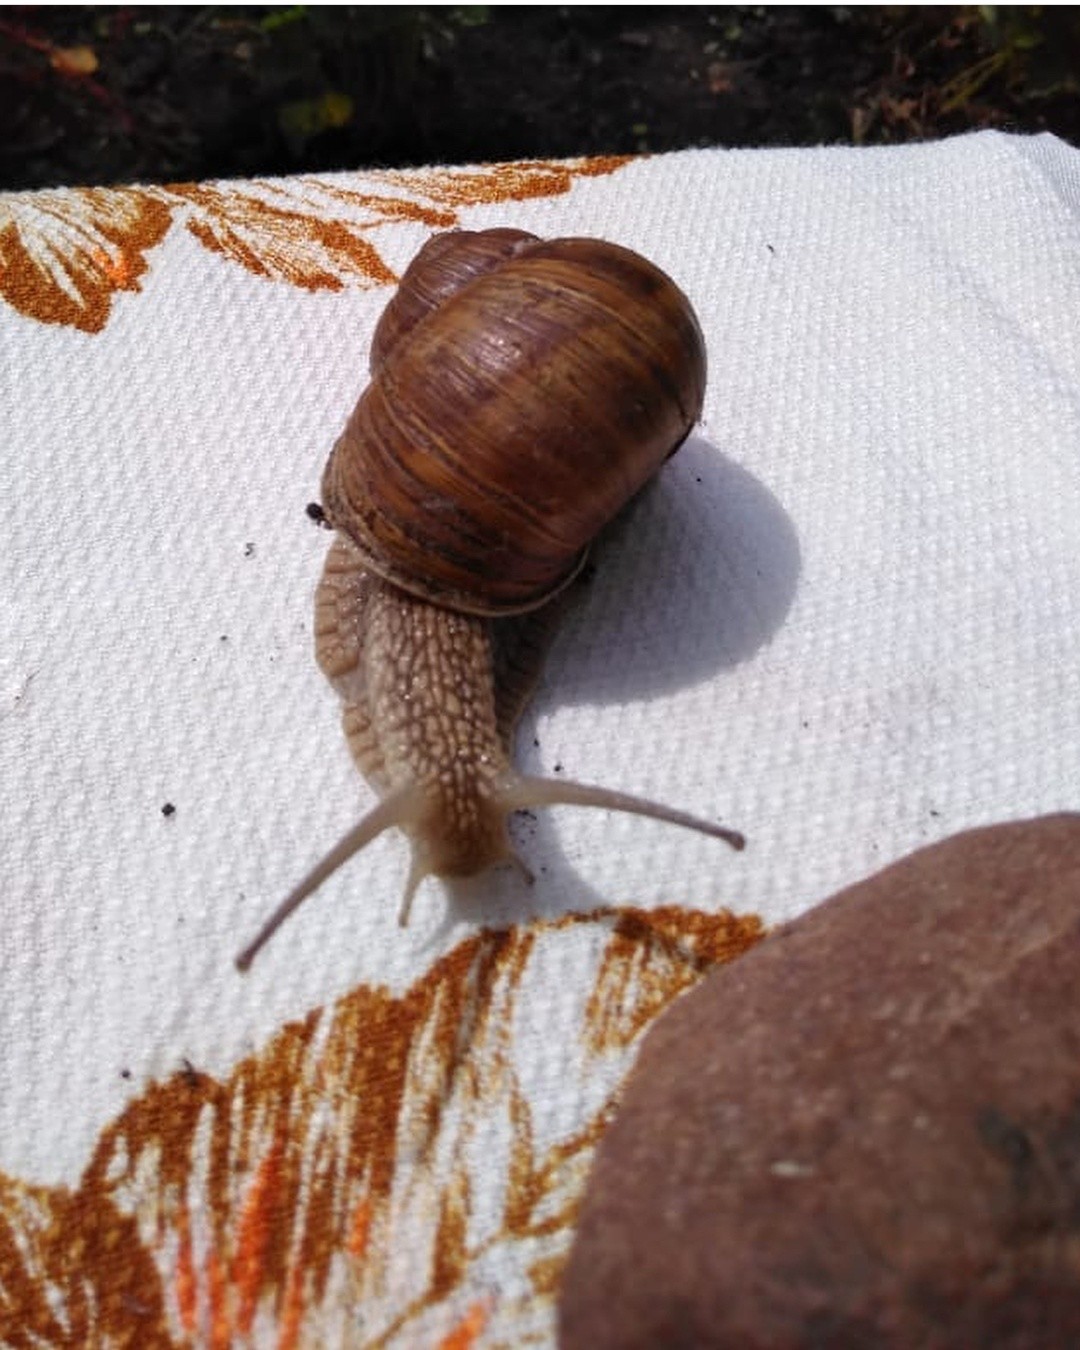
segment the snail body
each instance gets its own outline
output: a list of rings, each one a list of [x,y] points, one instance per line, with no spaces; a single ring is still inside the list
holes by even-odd
[[[588,238],[544,241],[516,229],[435,235],[415,258],[374,331],[370,380],[330,455],[322,480],[325,518],[337,531],[316,596],[316,658],[343,701],[343,726],[355,761],[382,799],[281,904],[236,962],[243,970],[280,923],[342,863],[389,826],[402,827],[412,843],[412,862],[399,917],[404,925],[418,884],[428,875],[466,877],[501,862],[520,863],[507,833],[507,815],[527,807],[557,804],[597,805],[664,819],[744,846],[736,832],[645,800],[594,786],[522,775],[510,763],[513,731],[537,678],[544,647],[560,607],[553,600],[580,571],[592,539],[678,447],[700,415],[705,379],[704,342],[690,303],[663,271],[627,249]]]

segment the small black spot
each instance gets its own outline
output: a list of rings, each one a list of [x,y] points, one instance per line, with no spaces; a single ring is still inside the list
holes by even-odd
[[[533,742],[534,748],[538,748],[540,744],[538,737],[534,737]]]
[[[172,816],[176,812],[176,808],[174,804],[170,802],[165,802],[161,808],[161,814],[167,818]]]
[[[305,511],[309,518],[318,525],[327,528],[331,528],[326,518],[325,511],[319,502],[309,502],[305,508]]]
[[[132,1078],[132,1071],[128,1068],[124,1068],[120,1070],[120,1076],[122,1079],[129,1080]]]
[[[561,763],[555,763],[553,770],[555,773],[559,773],[563,772],[563,767]]]
[[[184,1057],[181,1061],[183,1080],[188,1087],[194,1089],[199,1085],[200,1075],[189,1058]]]
[[[775,255],[775,248],[769,243],[765,244],[766,249],[771,253],[769,254]]]
[[[253,557],[255,552],[255,546],[253,542],[247,542],[244,546],[244,557],[249,558]]]
[[[228,640],[228,635],[221,635],[219,640],[222,642],[227,642]]]

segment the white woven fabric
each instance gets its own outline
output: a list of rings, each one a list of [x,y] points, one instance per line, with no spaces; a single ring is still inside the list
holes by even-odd
[[[479,925],[626,904],[789,917],[914,847],[973,825],[1080,806],[1080,153],[1055,139],[987,134],[887,150],[688,151],[578,176],[550,195],[434,207],[409,179],[359,175],[230,188],[314,219],[343,219],[398,274],[437,221],[609,237],[659,262],[692,298],[708,341],[710,372],[704,424],[598,552],[595,580],[560,635],[519,737],[521,765],[642,793],[744,830],[745,853],[670,827],[583,810],[558,810],[517,832],[537,884],[496,873],[449,896],[427,882],[404,934],[394,921],[408,861],[401,837],[384,837],[321,889],[241,978],[231,960],[278,899],[373,799],[348,757],[334,696],[313,663],[311,598],[329,538],[306,518],[326,454],[364,382],[368,341],[389,289],[335,268],[333,234],[253,239],[205,203],[167,198],[154,245],[127,252],[95,219],[143,201],[78,202],[60,228],[43,194],[0,198],[8,269],[13,237],[84,311],[89,284],[54,262],[57,248],[115,281],[102,322],[42,321],[24,287],[0,309],[3,636],[0,642],[0,921],[4,1006],[0,1059],[0,1170],[29,1182],[76,1184],[103,1129],[146,1084],[189,1063],[219,1077],[284,1024],[364,983],[400,992]],[[531,986],[529,1055],[577,1055],[582,997],[571,956],[562,974]],[[570,1128],[581,1081],[556,1061],[543,1072],[545,1111]],[[379,218],[369,199],[397,194],[429,210]],[[308,248],[302,285],[289,273],[291,252]],[[264,265],[238,263],[241,236]],[[322,249],[328,283],[312,283]]]

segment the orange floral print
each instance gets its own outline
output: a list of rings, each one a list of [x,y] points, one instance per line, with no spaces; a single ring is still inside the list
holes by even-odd
[[[295,1350],[320,1343],[359,1348],[429,1345],[455,1350],[552,1342],[555,1298],[589,1164],[641,1035],[663,1007],[716,964],[735,957],[763,936],[758,918],[669,911],[609,910],[476,935],[453,949],[401,996],[366,986],[282,1029],[266,1047],[238,1064],[224,1082],[188,1068],[143,1092],[103,1133],[77,1188],[32,1187],[0,1176],[0,1343],[15,1350],[73,1346]],[[566,1122],[553,1126],[552,1082],[537,1076],[535,1037],[527,1029],[545,973],[557,968],[563,989],[569,962],[601,996],[574,1001],[583,1024],[560,1053],[556,1085],[573,1106]]]
[[[169,192],[187,203],[186,228],[203,246],[257,275],[309,289],[342,289],[349,277],[364,284],[384,284],[394,281],[394,274],[382,261],[373,245],[363,237],[364,226],[356,228],[290,201],[284,190],[272,196],[236,187],[209,185],[176,185]]]
[[[436,169],[385,171],[378,175],[384,182],[406,192],[417,192],[430,201],[455,208],[513,200],[562,195],[569,192],[575,178],[606,176],[631,161],[634,156],[595,156],[573,161],[529,161],[511,162],[472,169]]]
[[[438,1350],[472,1350],[485,1326],[487,1320],[490,1301],[477,1301],[468,1308],[461,1320],[439,1343]]]
[[[629,157],[604,157],[562,162],[530,161],[465,169],[431,169],[376,172],[363,175],[354,189],[340,177],[116,188],[71,188],[0,196],[0,298],[30,319],[96,333],[105,329],[116,293],[137,291],[148,266],[147,255],[178,221],[207,249],[258,276],[312,290],[388,284],[396,279],[368,235],[379,227],[406,220],[435,229],[453,228],[463,207],[568,193],[575,179],[613,173]]]
[[[139,290],[139,280],[147,269],[145,254],[162,240],[170,225],[171,213],[167,203],[137,188],[78,188],[49,190],[0,196],[0,295],[18,311],[41,322],[71,326],[92,334],[104,329],[115,292]]]

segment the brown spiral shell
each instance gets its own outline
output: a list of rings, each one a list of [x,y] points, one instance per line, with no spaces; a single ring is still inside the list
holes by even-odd
[[[705,344],[691,304],[665,273],[632,251],[604,241],[577,237],[545,241],[519,230],[495,229],[435,235],[412,261],[376,329],[371,352],[372,378],[331,453],[321,485],[327,518],[357,545],[372,570],[406,590],[452,609],[481,614],[509,614],[537,607],[564,585],[580,567],[591,540],[675,450],[700,416],[705,384]]]

